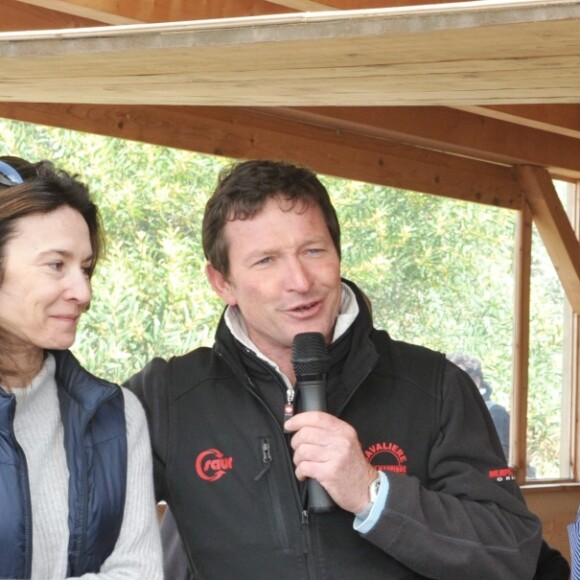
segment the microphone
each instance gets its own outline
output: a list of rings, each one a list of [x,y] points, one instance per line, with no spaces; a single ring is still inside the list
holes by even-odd
[[[298,334],[294,337],[292,348],[292,363],[296,379],[296,389],[300,391],[301,411],[327,411],[326,394],[326,373],[328,369],[330,358],[323,335],[318,332],[307,332]],[[317,480],[309,478],[307,482],[308,492],[308,507],[311,512],[326,512],[334,509],[334,503],[325,489]]]

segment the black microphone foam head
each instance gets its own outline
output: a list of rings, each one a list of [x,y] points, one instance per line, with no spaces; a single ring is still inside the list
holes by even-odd
[[[308,332],[297,334],[294,338],[292,348],[292,364],[296,376],[317,375],[321,375],[326,373],[328,369],[330,358],[324,336],[318,332]]]

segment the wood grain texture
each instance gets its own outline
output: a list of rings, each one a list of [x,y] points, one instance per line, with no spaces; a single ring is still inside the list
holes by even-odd
[[[365,106],[406,105],[482,105],[528,103],[576,103],[580,101],[580,1],[565,0],[556,2],[475,2],[407,8],[322,12],[221,19],[176,23],[131,25],[68,30],[0,34],[0,101],[32,102],[258,106],[337,105]]]

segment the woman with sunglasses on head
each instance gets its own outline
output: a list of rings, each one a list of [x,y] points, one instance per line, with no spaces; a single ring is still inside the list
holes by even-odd
[[[50,580],[73,578],[108,580],[156,580],[162,578],[160,546],[153,493],[150,448],[144,412],[133,394],[86,372],[68,350],[74,341],[80,316],[89,306],[91,298],[91,277],[102,249],[102,232],[97,209],[85,185],[47,161],[31,164],[16,157],[0,157],[0,578]]]

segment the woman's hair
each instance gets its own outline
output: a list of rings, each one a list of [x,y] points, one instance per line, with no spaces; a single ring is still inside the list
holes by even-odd
[[[35,168],[36,172],[21,183],[8,187],[0,185],[0,286],[3,280],[5,267],[5,248],[7,241],[15,234],[15,222],[21,218],[35,214],[46,214],[64,206],[68,206],[80,213],[88,226],[93,256],[91,267],[91,274],[103,250],[104,240],[98,208],[91,198],[88,187],[76,178],[65,171],[57,168],[49,161],[44,160],[31,165]]]
[[[279,198],[290,202],[290,208],[306,208],[311,205],[318,206],[321,210],[335,248],[340,258],[340,227],[336,213],[326,189],[313,172],[306,168],[283,162],[263,160],[253,160],[234,164],[225,169],[220,175],[216,189],[206,205],[203,221],[202,236],[204,255],[214,268],[227,278],[229,274],[228,246],[224,234],[224,227],[228,221],[249,219],[260,213],[267,202],[272,198]]]
[[[88,227],[92,253],[92,261],[90,267],[91,275],[104,248],[104,236],[98,209],[91,197],[87,186],[65,171],[57,168],[49,161],[45,160],[33,164],[14,157],[0,157],[0,170],[3,166],[8,173],[14,168],[17,180],[8,185],[8,179],[0,181],[0,288],[4,280],[6,261],[6,244],[15,235],[17,221],[28,216],[36,214],[47,214],[60,208],[68,206],[81,214]],[[13,334],[0,319],[0,376],[18,374],[18,370],[11,355],[14,351]]]

